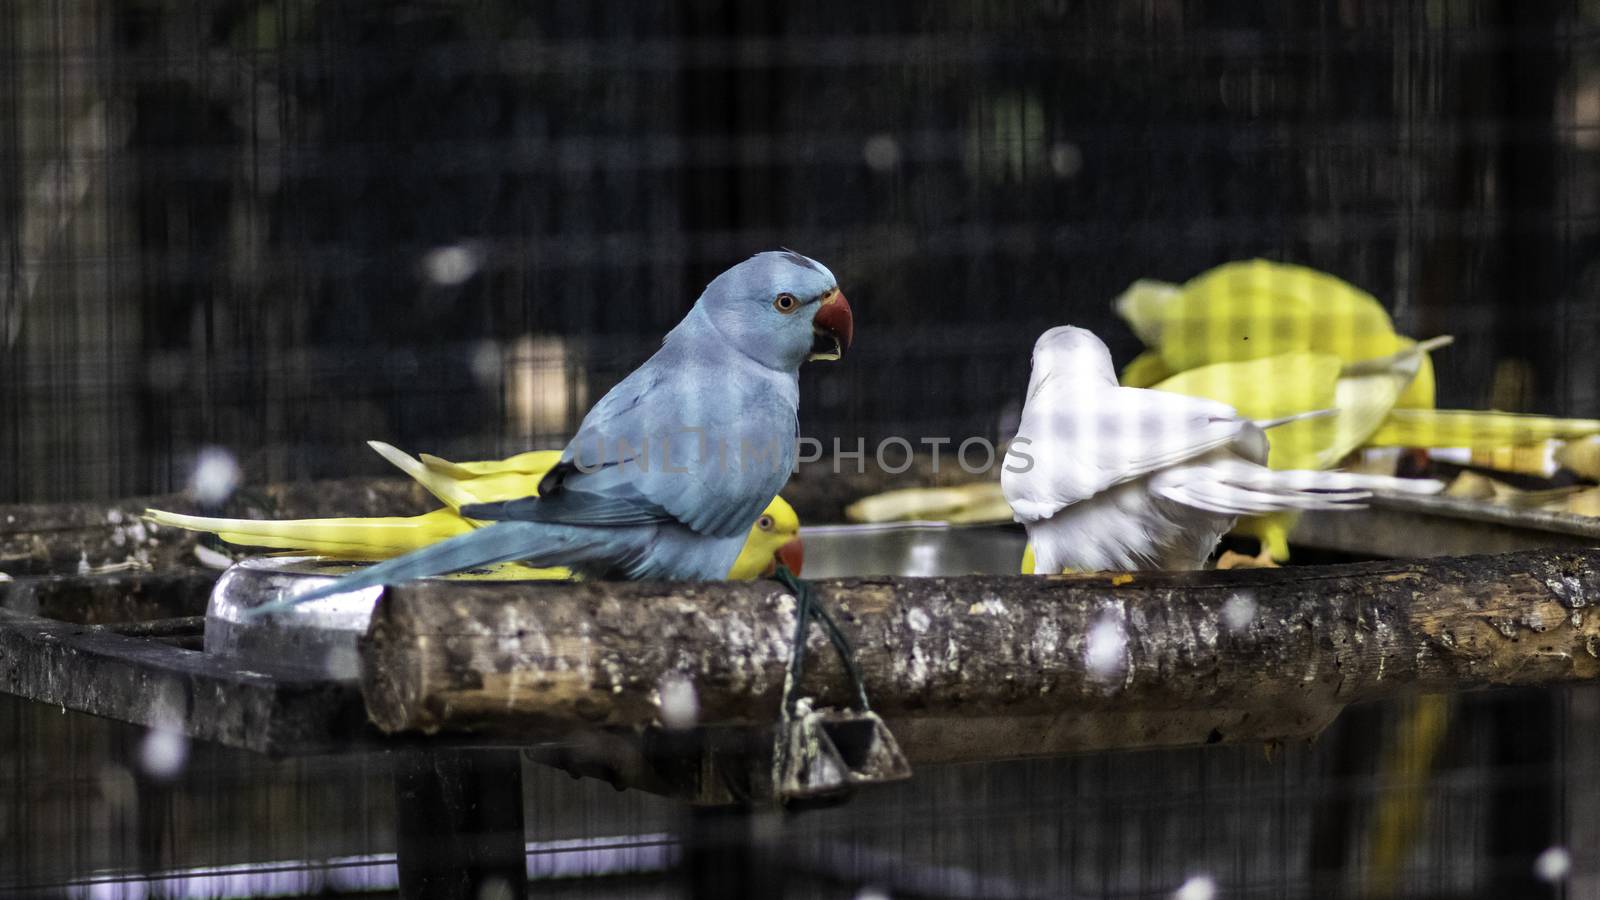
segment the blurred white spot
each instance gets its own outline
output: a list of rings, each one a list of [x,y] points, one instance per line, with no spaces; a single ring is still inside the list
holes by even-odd
[[[910,548],[909,556],[902,573],[911,577],[926,577],[938,574],[939,552],[938,547],[930,543],[918,543]]]
[[[188,492],[198,502],[209,505],[219,505],[226,501],[240,483],[241,471],[233,455],[223,448],[213,446],[203,448],[199,453],[188,483]],[[139,535],[135,535],[135,540],[143,540]]]
[[[144,772],[152,777],[163,780],[174,778],[182,771],[187,760],[188,750],[188,738],[179,732],[157,728],[147,732],[139,751],[139,765]]]
[[[0,583],[13,581],[12,576],[3,572],[0,572]]]
[[[503,369],[502,354],[497,343],[491,340],[483,340],[474,347],[470,362],[470,367],[474,377],[481,386],[494,387],[500,385]]]
[[[1258,611],[1256,603],[1249,595],[1242,593],[1235,593],[1225,601],[1221,613],[1225,626],[1231,631],[1236,632],[1246,630]]]
[[[890,134],[877,134],[868,138],[863,145],[863,158],[868,167],[876,171],[887,171],[895,167],[899,158],[899,149],[896,141]]]
[[[77,574],[81,576],[89,574],[91,567],[87,559],[86,550],[80,554],[80,559],[77,565]]]
[[[1546,882],[1554,883],[1566,879],[1571,869],[1571,860],[1569,852],[1562,846],[1552,846],[1543,851],[1536,859],[1533,866],[1536,877]]]
[[[453,245],[433,249],[423,257],[422,266],[426,277],[436,284],[447,286],[460,285],[472,277],[480,268],[482,261],[481,255],[476,251],[463,245]]]
[[[907,620],[910,627],[913,631],[920,633],[925,632],[931,624],[931,619],[927,612],[919,608],[913,608],[907,615]]]
[[[147,540],[148,536],[143,522],[134,522],[126,530],[128,536],[132,539],[135,544],[142,544]]]
[[[1190,878],[1179,887],[1174,893],[1174,900],[1212,900],[1216,895],[1216,886],[1214,880],[1208,875],[1199,875]]]
[[[226,570],[232,566],[233,562],[231,557],[215,549],[202,545],[197,544],[194,548],[193,554],[200,563],[209,568]]]
[[[500,878],[492,877],[485,880],[481,885],[477,893],[477,900],[511,900],[514,894],[510,884]]]
[[[1054,144],[1049,153],[1050,167],[1056,176],[1062,178],[1071,178],[1081,171],[1083,164],[1083,157],[1081,149],[1075,144],[1068,142]]]
[[[691,680],[681,674],[671,673],[662,678],[657,690],[660,722],[668,729],[679,730],[691,728],[697,723],[699,711],[697,692]]]
[[[119,525],[123,520],[123,515],[121,511],[117,509],[112,509],[108,511],[106,518],[107,522],[112,525]]]
[[[890,895],[882,889],[875,886],[868,885],[861,888],[854,896],[854,900],[891,900]]]
[[[1115,678],[1126,666],[1126,637],[1120,620],[1115,618],[1103,618],[1090,629],[1086,644],[1086,667],[1092,676],[1104,679]]]

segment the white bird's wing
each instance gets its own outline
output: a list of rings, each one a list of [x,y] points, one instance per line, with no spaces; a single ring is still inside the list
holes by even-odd
[[[1122,387],[1046,384],[1025,404],[1017,436],[1010,446],[1001,480],[1005,495],[1019,521],[1036,521],[1117,485],[1184,462],[1237,441],[1244,456],[1265,458],[1266,440],[1259,429],[1226,404],[1171,393]]]
[[[1251,515],[1290,510],[1334,510],[1359,508],[1374,490],[1422,494],[1436,493],[1445,487],[1440,481],[1317,470],[1272,470],[1223,451],[1201,461],[1163,471],[1150,479],[1151,494],[1209,512],[1228,515]]]

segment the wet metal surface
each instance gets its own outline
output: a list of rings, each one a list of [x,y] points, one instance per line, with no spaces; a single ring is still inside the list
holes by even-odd
[[[1021,526],[971,526],[929,522],[909,522],[866,525],[834,525],[802,527],[801,537],[805,545],[806,560],[804,573],[807,579],[874,575],[939,576],[974,574],[1018,574],[1026,538]]]

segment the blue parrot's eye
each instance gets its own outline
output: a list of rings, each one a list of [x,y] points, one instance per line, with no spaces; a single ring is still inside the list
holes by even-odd
[[[787,293],[780,293],[776,298],[774,302],[774,306],[780,313],[789,313],[795,310],[799,305],[799,301],[794,295]]]
[[[774,524],[771,516],[763,515],[758,520],[757,527],[765,531],[770,531]]]

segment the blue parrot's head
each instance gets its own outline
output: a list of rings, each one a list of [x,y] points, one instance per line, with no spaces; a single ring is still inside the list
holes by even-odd
[[[806,359],[839,359],[853,338],[853,314],[832,273],[820,263],[791,251],[762,252],[722,273],[709,284],[699,303],[723,337],[748,356],[772,368],[797,369]]]

